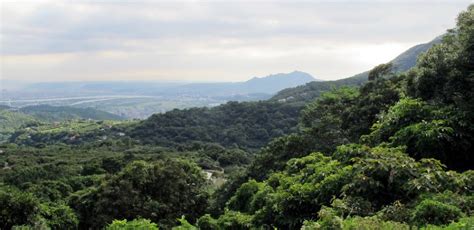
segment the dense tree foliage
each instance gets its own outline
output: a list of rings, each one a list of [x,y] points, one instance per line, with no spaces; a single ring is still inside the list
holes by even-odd
[[[400,74],[397,63],[379,65],[365,75],[367,82],[359,88],[337,87],[326,93],[314,92],[319,98],[306,104],[302,111],[302,102],[284,102],[230,103],[213,108],[178,110],[154,116],[142,122],[122,123],[87,121],[72,121],[56,124],[44,123],[26,124],[12,135],[9,143],[0,145],[0,209],[0,229],[131,229],[136,228],[157,229],[299,229],[470,229],[474,227],[474,124],[473,81],[474,5],[470,7],[459,15],[456,28],[448,32],[442,41],[422,55],[413,69]]]
[[[29,106],[25,107],[19,109],[20,112],[30,115],[41,121],[48,121],[52,122],[56,121],[73,120],[81,119],[104,120],[123,120],[124,118],[120,116],[103,111],[91,108],[80,108],[65,106],[38,105],[37,105],[33,106]]]
[[[129,165],[115,176],[109,179],[103,184],[95,189],[74,195],[71,199],[71,206],[78,210],[82,210],[78,213],[81,221],[81,227],[90,227],[95,228],[111,222],[115,219],[132,219],[140,217],[149,219],[158,223],[163,226],[169,226],[174,224],[176,219],[182,215],[185,215],[191,218],[195,218],[202,215],[207,201],[207,195],[204,188],[205,180],[199,168],[194,165],[184,161],[170,160],[151,164],[141,161],[136,161]]]
[[[436,45],[421,57],[416,67],[408,72],[399,74],[390,71],[390,65],[380,65],[368,74],[372,77],[359,89],[341,88],[325,94],[307,106],[302,113],[299,133],[276,139],[263,149],[245,174],[228,183],[214,196],[216,200],[228,197],[226,202],[220,201],[220,219],[228,213],[239,212],[250,217],[253,227],[262,226],[294,229],[301,226],[328,229],[349,228],[353,223],[363,226],[371,224],[393,228],[400,222],[408,223],[395,228],[408,229],[410,225],[446,225],[463,217],[472,215],[472,171],[462,171],[472,169],[474,158],[472,146],[474,132],[472,98],[473,80],[472,48],[474,5],[459,15],[457,28],[448,33],[440,44]],[[353,216],[370,217],[366,218],[350,218]],[[311,222],[319,216],[319,221]]]
[[[162,114],[156,114],[134,127],[130,135],[145,144],[156,144],[168,146],[174,146],[178,143],[184,143],[194,141],[217,143],[226,147],[238,147],[248,149],[256,149],[261,147],[272,139],[295,131],[300,106],[290,104],[286,104],[267,102],[248,102],[242,103],[231,102],[212,108],[195,108],[183,110],[175,110]]]

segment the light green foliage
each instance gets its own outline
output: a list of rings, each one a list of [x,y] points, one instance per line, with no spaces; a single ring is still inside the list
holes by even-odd
[[[218,230],[219,228],[219,226],[216,219],[212,218],[209,214],[206,214],[198,219],[197,224],[198,228],[201,230]]]
[[[333,230],[331,229],[338,230],[342,230],[343,224],[343,219],[337,215],[337,213],[332,209],[327,207],[323,207],[318,213],[318,215],[319,219],[317,223],[320,225],[319,229],[324,230]]]
[[[452,205],[429,199],[426,199],[416,206],[413,215],[413,221],[420,225],[430,224],[441,225],[447,224],[453,221],[457,221],[463,214],[461,210],[457,207]]]
[[[317,142],[318,150],[323,151],[332,151],[337,145],[349,143],[351,140],[348,133],[343,127],[346,122],[343,117],[347,117],[350,109],[350,105],[354,103],[358,95],[358,91],[354,88],[350,88],[342,87],[342,88],[322,94],[321,98],[310,104],[302,111],[301,118],[301,123],[304,131],[313,137]]]
[[[5,108],[0,108],[0,143],[5,141],[9,138],[11,134],[15,132],[16,130],[25,125],[34,123],[38,122],[36,119],[31,116],[18,112],[11,111]]]
[[[381,114],[377,122],[373,125],[372,130],[373,130],[370,136],[371,142],[376,143],[380,143],[387,140],[403,127],[413,123],[419,122],[421,121],[430,114],[430,110],[424,102],[418,99],[403,98],[405,99],[402,99],[389,109],[385,114]]]
[[[107,230],[154,230],[158,230],[157,224],[151,222],[150,220],[146,219],[136,219],[129,221],[125,220],[115,220],[104,229]]]
[[[472,216],[470,217],[468,217],[459,219],[459,221],[453,222],[445,226],[430,225],[420,228],[422,230],[469,230],[474,228],[474,217]]]
[[[381,220],[376,217],[353,217],[355,218],[351,218],[344,220],[343,225],[343,230],[411,230],[410,226],[404,223],[400,223],[391,221],[385,221]]]
[[[74,121],[52,124],[25,124],[10,137],[11,143],[0,146],[0,224],[0,228],[8,229],[15,225],[25,227],[100,229],[110,223],[138,228],[141,224],[170,229],[181,223],[176,229],[342,229],[408,229],[413,226],[429,229],[472,229],[474,204],[474,144],[474,74],[474,5],[459,15],[456,28],[449,32],[440,44],[436,45],[420,58],[416,68],[406,73],[392,73],[389,63],[372,69],[369,82],[358,89],[345,87],[332,90],[308,105],[301,113],[299,127],[297,120],[303,104],[293,103],[289,97],[279,101],[248,103],[230,102],[219,107],[178,110],[154,116],[142,122],[118,122]],[[203,169],[221,174],[227,181],[221,188],[204,178]],[[314,92],[302,95],[303,101],[342,83],[338,81],[321,84]],[[270,141],[256,156],[251,154]],[[143,217],[149,220],[128,221]],[[353,78],[345,83],[356,84]],[[401,70],[394,64],[394,72]]]
[[[75,229],[78,227],[79,221],[76,215],[72,209],[68,206],[64,204],[57,204],[49,203],[41,205],[41,216],[46,219],[47,226],[53,229]]]
[[[340,217],[334,211],[329,208],[325,207],[319,213],[319,219],[317,222],[313,221],[305,221],[301,229],[304,230],[409,230],[410,226],[406,224],[390,221],[384,221],[374,216],[372,217],[355,217],[344,219],[344,220]]]
[[[217,221],[221,229],[246,230],[252,228],[252,216],[238,212],[232,211],[227,211],[222,215],[221,215]]]
[[[471,182],[470,173],[462,174],[454,172],[445,171],[439,161],[428,159],[417,161],[406,154],[399,148],[376,147],[372,148],[361,145],[348,145],[339,147],[332,158],[319,153],[314,153],[304,157],[292,159],[288,162],[284,171],[272,174],[268,179],[262,182],[251,180],[241,186],[230,200],[227,207],[232,210],[242,212],[253,216],[253,224],[257,226],[274,226],[280,228],[299,228],[305,220],[311,219],[321,209],[321,205],[332,205],[331,211],[342,217],[379,215],[385,220],[416,222],[410,215],[412,207],[418,205],[416,201],[406,205],[399,200],[405,201],[424,194],[434,194],[445,191],[446,195],[455,190],[458,195],[452,197],[450,206],[458,208],[460,212],[468,214],[472,212],[472,198],[463,194],[469,194],[470,190],[466,186]],[[447,202],[443,195],[434,195],[432,199]],[[340,158],[344,163],[335,160]],[[428,219],[427,224],[434,220]],[[383,223],[390,227],[390,223]],[[350,154],[345,157],[344,153]]]
[[[129,137],[122,136],[126,126],[133,124],[136,122],[128,121],[102,121],[80,120],[71,120],[71,121],[37,124],[28,125],[12,134],[10,141],[11,142],[21,145],[40,147],[45,145],[62,144],[66,144],[77,145],[87,143],[106,144],[112,141],[116,144],[121,144],[126,145],[125,141]]]
[[[181,225],[172,228],[172,230],[198,230],[198,228],[194,226],[187,221],[183,215],[182,217],[178,219],[178,220],[180,224]]]

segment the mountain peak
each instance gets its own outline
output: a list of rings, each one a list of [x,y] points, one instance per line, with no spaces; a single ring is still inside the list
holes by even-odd
[[[273,74],[263,77],[255,77],[243,83],[246,89],[252,91],[259,91],[270,92],[275,93],[285,88],[292,87],[305,84],[316,80],[314,77],[307,73],[299,71],[295,71],[288,73],[281,73]]]
[[[296,70],[295,71],[288,73],[280,73],[272,74],[262,77],[254,77],[244,83],[247,83],[257,81],[267,81],[279,79],[280,80],[293,80],[297,79],[300,81],[306,81],[308,82],[317,80],[314,77],[308,73]]]

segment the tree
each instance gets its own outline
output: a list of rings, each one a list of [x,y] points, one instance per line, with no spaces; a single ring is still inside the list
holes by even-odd
[[[98,228],[97,224],[102,224],[109,223],[115,219],[132,219],[140,217],[149,219],[157,223],[161,226],[172,226],[178,217],[185,215],[193,221],[202,214],[206,206],[207,198],[207,193],[205,189],[206,182],[201,171],[196,165],[183,160],[166,160],[150,163],[139,161],[133,162],[122,170],[119,174],[113,177],[96,190],[92,190],[87,194],[83,195],[73,202],[78,210],[82,210],[87,213],[80,213],[82,218],[89,218],[82,220],[94,225],[89,227]],[[81,204],[93,207],[81,209]],[[91,208],[93,213],[87,214]]]
[[[383,77],[389,75],[392,71],[393,65],[392,63],[388,63],[386,64],[381,64],[375,67],[369,72],[368,76],[368,80],[371,81],[376,80]]]
[[[147,219],[136,219],[129,221],[125,220],[115,220],[106,227],[105,230],[131,230],[135,229],[158,230],[157,224],[154,223]]]
[[[40,207],[39,201],[31,194],[19,191],[13,188],[2,188],[0,191],[0,221],[1,229],[10,229],[16,225],[34,225],[39,219]]]

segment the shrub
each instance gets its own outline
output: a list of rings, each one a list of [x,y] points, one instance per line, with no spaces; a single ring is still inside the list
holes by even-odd
[[[219,227],[216,219],[212,218],[209,214],[206,214],[198,219],[197,224],[198,228],[202,230],[214,230],[219,229]]]
[[[135,219],[131,221],[123,220],[115,220],[104,229],[109,230],[132,230],[136,229],[141,230],[158,230],[157,224],[151,222],[150,220],[146,219]]]
[[[429,199],[421,201],[415,208],[412,218],[413,222],[419,225],[433,224],[438,225],[442,225],[450,223],[451,221],[455,221],[462,217],[462,211],[457,207],[452,205],[441,203],[441,202]]]
[[[238,212],[232,211],[226,211],[224,215],[220,216],[218,220],[218,224],[222,229],[243,230],[251,229],[252,227],[252,216]]]
[[[406,224],[390,221],[385,221],[381,220],[376,217],[355,217],[348,219],[344,220],[343,225],[343,229],[346,230],[381,230],[379,229],[388,230],[409,230],[410,226]]]
[[[339,217],[334,209],[326,207],[322,207],[318,214],[318,215],[320,219],[319,219],[317,223],[319,224],[319,229],[326,230],[337,230],[342,229],[342,218]]]

